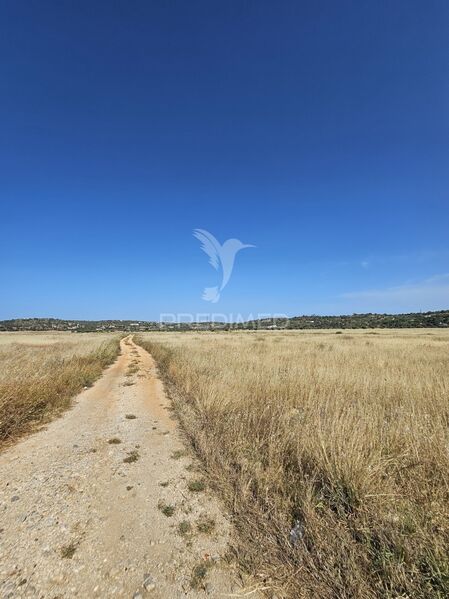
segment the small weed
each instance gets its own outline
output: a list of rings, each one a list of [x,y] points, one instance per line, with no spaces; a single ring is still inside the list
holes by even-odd
[[[215,528],[215,520],[206,516],[203,516],[198,519],[196,525],[198,532],[205,534],[210,534]]]
[[[163,481],[158,484],[162,487],[167,487],[169,485],[169,481]]]
[[[185,536],[191,533],[192,529],[192,527],[189,521],[185,520],[184,520],[178,524],[178,532],[181,536]]]
[[[201,492],[205,490],[206,486],[205,482],[203,480],[197,479],[199,480],[193,480],[188,482],[188,487],[189,491],[194,492]]]
[[[202,562],[193,567],[190,583],[192,589],[198,590],[204,588],[204,580],[206,577],[210,564]]]
[[[121,442],[120,438],[114,437],[108,440],[108,444],[120,444]]]
[[[133,414],[126,414],[125,417],[127,419],[136,419],[137,417]]]
[[[169,504],[165,504],[165,503],[161,501],[158,503],[158,507],[163,514],[167,517],[169,517],[173,516],[175,512],[175,508],[173,505]]]
[[[73,542],[67,545],[66,545],[61,548],[61,557],[65,559],[72,559],[73,556],[76,551],[77,547],[76,543]]]
[[[122,461],[125,463],[132,463],[136,462],[139,458],[140,456],[138,452],[139,451],[133,450],[127,454],[129,455]]]

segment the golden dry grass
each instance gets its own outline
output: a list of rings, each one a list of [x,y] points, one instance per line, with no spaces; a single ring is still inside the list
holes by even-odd
[[[119,336],[88,334],[78,335],[67,333],[0,333],[0,446],[9,443],[24,433],[47,421],[70,405],[71,398],[86,386],[90,386],[98,377],[106,366],[114,360],[119,351]]]
[[[449,331],[352,331],[337,335],[332,331],[302,332],[208,333],[157,333],[140,335],[139,342],[152,352],[166,381],[185,432],[203,461],[211,484],[220,490],[234,517],[239,536],[235,549],[239,560],[269,588],[268,596],[323,599],[339,598],[441,598],[449,596],[449,435]]]

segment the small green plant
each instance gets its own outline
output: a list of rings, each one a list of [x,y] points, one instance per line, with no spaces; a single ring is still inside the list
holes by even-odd
[[[174,506],[170,504],[166,504],[165,502],[161,501],[157,504],[159,509],[166,517],[170,517],[173,516],[175,512],[175,508]]]
[[[192,532],[192,527],[189,521],[185,520],[184,520],[178,524],[178,532],[181,536],[185,536]]]
[[[120,444],[121,442],[120,438],[114,437],[108,440],[108,444]]]
[[[197,480],[192,480],[188,482],[188,487],[189,491],[194,492],[201,492],[205,490],[206,486],[204,480],[199,479]]]

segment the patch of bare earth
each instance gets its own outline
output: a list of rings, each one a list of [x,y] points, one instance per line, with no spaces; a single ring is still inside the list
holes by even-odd
[[[258,596],[253,587],[242,588],[241,579],[226,558],[230,526],[219,505],[206,486],[198,483],[198,472],[192,472],[191,466],[193,459],[186,454],[151,356],[128,338],[121,342],[122,354],[94,386],[79,395],[73,408],[44,429],[0,454],[0,597],[155,597],[171,599],[186,597]]]

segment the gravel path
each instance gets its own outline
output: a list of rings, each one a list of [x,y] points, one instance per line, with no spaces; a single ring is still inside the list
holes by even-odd
[[[201,484],[201,474],[192,458],[186,455],[151,356],[129,338],[122,341],[122,354],[95,385],[78,396],[71,410],[42,430],[0,454],[0,597],[37,597],[54,599],[65,597],[155,597],[171,599],[190,597],[256,596],[254,592],[240,588],[236,575],[224,561],[229,531],[229,525],[216,500]]]

